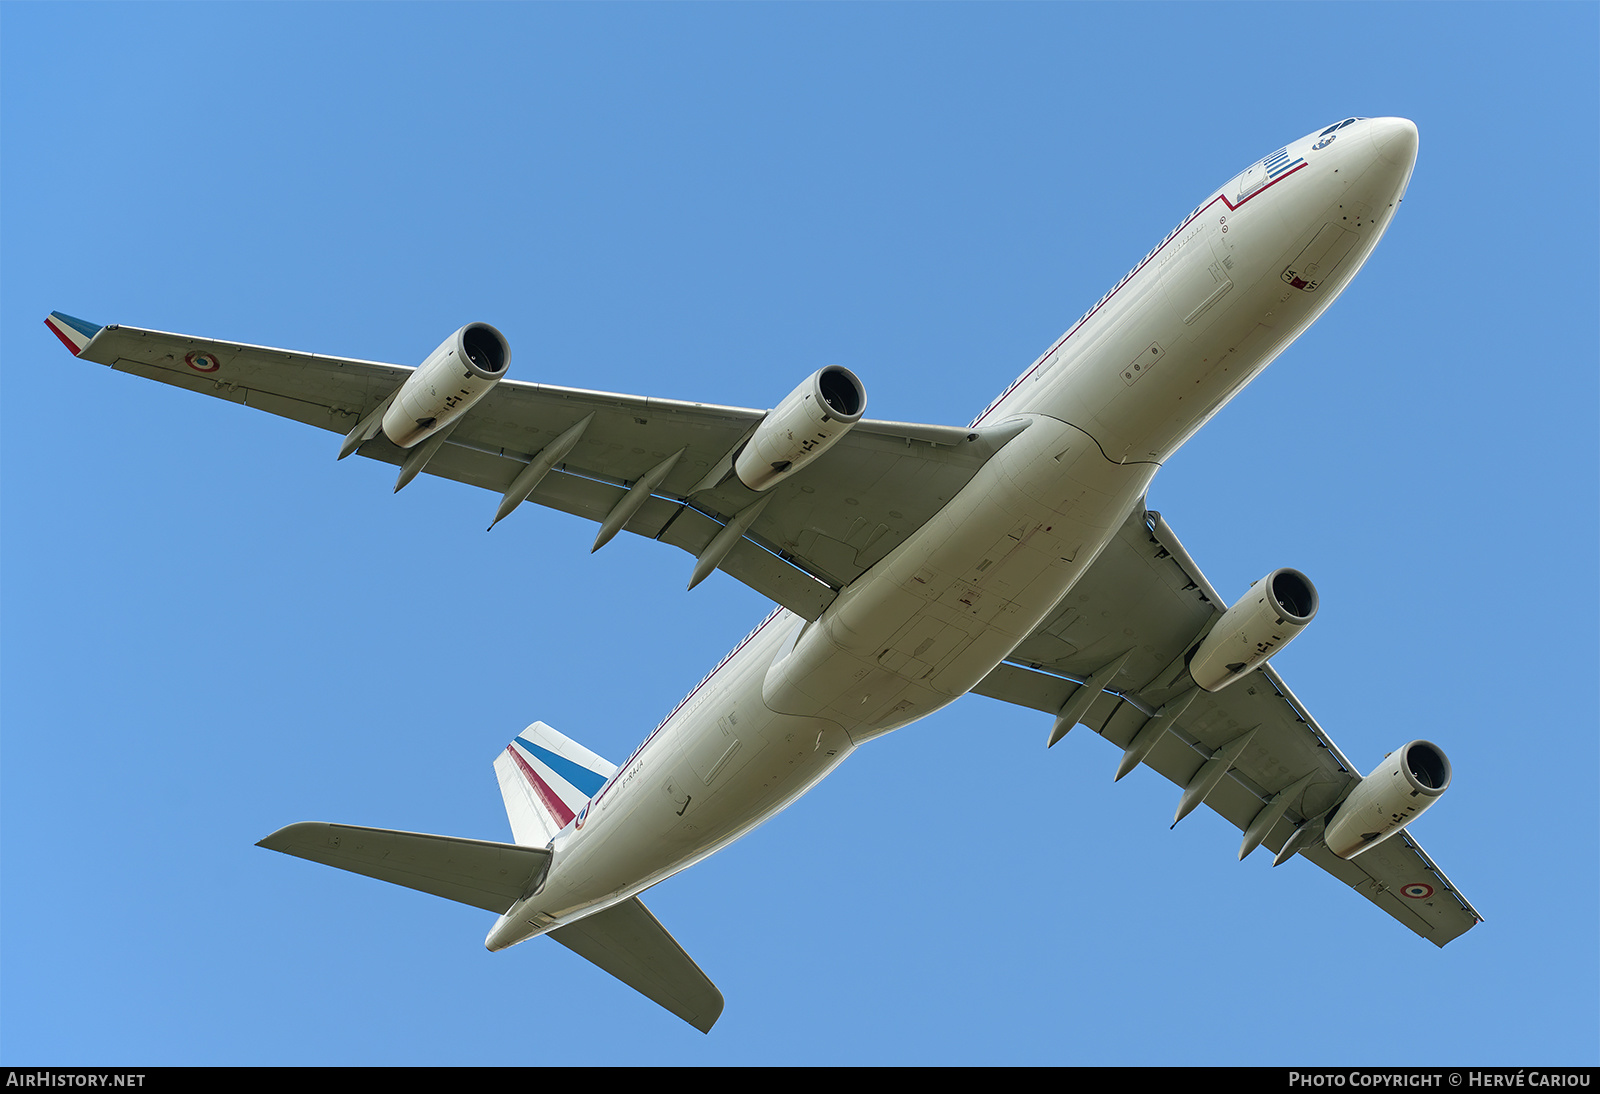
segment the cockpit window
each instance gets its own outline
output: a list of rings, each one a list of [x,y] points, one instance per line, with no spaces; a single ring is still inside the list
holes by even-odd
[[[1357,121],[1364,119],[1358,118],[1351,118],[1335,124],[1323,131],[1319,136],[1324,137]]]

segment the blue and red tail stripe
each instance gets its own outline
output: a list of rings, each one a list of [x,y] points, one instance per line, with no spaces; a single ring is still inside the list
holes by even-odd
[[[532,788],[546,814],[555,819],[557,829],[564,827],[576,816],[575,812],[566,805],[556,791],[539,773],[513,743],[507,746],[507,752],[516,764],[519,770]]]
[[[557,822],[557,828],[563,827],[573,819],[578,809],[604,785],[607,775],[591,769],[520,736],[508,746],[507,751],[534,792],[544,810]]]
[[[536,758],[569,783],[587,798],[593,796],[604,783],[606,776],[534,743],[523,737],[519,737],[512,743]]]

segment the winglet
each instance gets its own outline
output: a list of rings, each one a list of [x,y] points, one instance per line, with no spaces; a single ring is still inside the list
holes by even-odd
[[[97,333],[104,328],[81,319],[58,312],[53,312],[44,320],[47,326],[75,356],[79,356]]]

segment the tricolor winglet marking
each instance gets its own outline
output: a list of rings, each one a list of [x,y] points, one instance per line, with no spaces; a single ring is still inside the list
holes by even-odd
[[[75,356],[80,354],[102,327],[60,312],[52,312],[45,322],[47,326]]]

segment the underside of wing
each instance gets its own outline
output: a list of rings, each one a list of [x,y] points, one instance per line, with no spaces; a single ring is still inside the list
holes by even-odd
[[[718,989],[637,897],[549,932],[549,937],[607,972],[703,1032],[709,1032],[724,1008],[724,998]]]
[[[749,489],[732,470],[735,459],[767,416],[767,411],[591,391],[503,379],[446,429],[407,449],[394,444],[379,426],[397,392],[417,370],[404,366],[277,349],[120,326],[101,327],[54,312],[47,323],[75,355],[132,374],[290,418],[346,437],[340,455],[352,452],[400,467],[397,491],[421,471],[473,485],[501,497],[490,526],[526,500],[600,523],[597,547],[622,530],[677,546],[697,558],[694,582],[718,568],[799,615],[814,620],[841,589],[923,526],[1017,430],[1015,426],[979,430],[863,420],[804,468],[761,491]]]
[[[320,822],[303,822],[284,827],[258,842],[258,846],[417,890],[500,914],[532,889],[548,867],[552,855],[547,849],[435,835]]]
[[[1482,920],[1406,830],[1345,860],[1320,843],[1321,823],[1362,778],[1269,663],[1215,692],[1195,687],[1188,661],[1227,608],[1159,514],[1138,507],[1061,607],[974,691],[1058,716],[1051,744],[1076,723],[1086,724],[1125,752],[1119,777],[1143,762],[1182,788],[1173,824],[1203,802],[1245,833],[1240,856],[1264,845],[1284,860],[1297,851],[1359,892],[1413,931],[1441,946]]]

